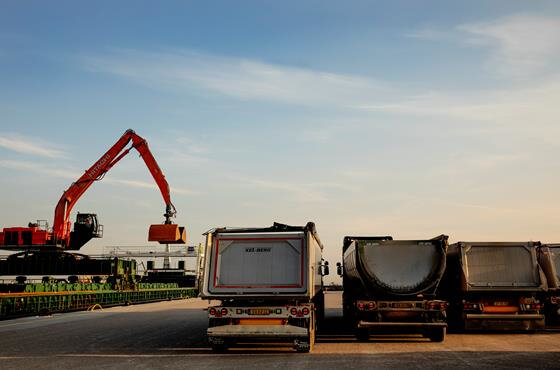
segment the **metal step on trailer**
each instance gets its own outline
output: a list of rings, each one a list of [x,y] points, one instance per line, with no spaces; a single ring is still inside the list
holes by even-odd
[[[104,290],[49,292],[34,292],[0,293],[0,320],[18,317],[86,310],[96,307],[107,307],[160,301],[196,297],[198,293],[196,289],[190,288],[165,287],[161,284],[156,284],[160,287],[153,287],[149,284],[138,290],[126,290],[122,291],[110,290]]]

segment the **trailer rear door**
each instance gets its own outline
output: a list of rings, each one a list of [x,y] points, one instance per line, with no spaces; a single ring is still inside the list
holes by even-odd
[[[307,289],[306,281],[307,277],[307,259],[305,233],[301,232],[288,233],[266,234],[261,233],[247,234],[238,234],[218,233],[212,245],[210,273],[208,285],[210,293],[248,294],[255,293],[304,293]]]
[[[540,276],[538,272],[536,258],[536,250],[531,246],[519,244],[520,245],[467,245],[463,246],[463,257],[465,273],[468,284],[474,287],[538,287],[541,285]]]

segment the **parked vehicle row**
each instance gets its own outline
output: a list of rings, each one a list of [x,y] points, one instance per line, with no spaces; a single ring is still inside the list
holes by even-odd
[[[342,262],[337,264],[337,273],[343,277],[343,312],[345,321],[355,333],[358,340],[367,340],[372,333],[398,330],[420,333],[434,342],[443,341],[448,327],[455,329],[479,329],[536,330],[560,322],[560,244],[543,245],[539,242],[459,242],[449,246],[446,234],[431,239],[419,240],[395,240],[390,236],[348,236],[343,239]],[[208,340],[214,349],[223,350],[232,344],[289,341],[297,351],[308,352],[313,348],[317,328],[323,324],[324,306],[323,277],[329,273],[328,262],[322,258],[323,247],[313,222],[303,226],[290,226],[276,223],[267,228],[217,228],[206,233],[205,259],[199,289],[201,298],[222,302],[209,308]]]

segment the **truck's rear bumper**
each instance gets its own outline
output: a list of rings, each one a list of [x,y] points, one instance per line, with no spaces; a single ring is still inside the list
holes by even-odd
[[[465,314],[464,328],[468,330],[483,330],[487,329],[494,330],[535,330],[544,328],[544,315],[538,314]]]
[[[358,321],[358,328],[386,327],[447,327],[447,323],[441,322],[376,322]]]
[[[469,320],[511,320],[515,321],[520,320],[543,320],[545,315],[535,314],[466,314],[466,319]]]
[[[221,338],[305,338],[309,336],[307,328],[299,327],[291,325],[222,325],[208,328],[207,333],[208,337]]]

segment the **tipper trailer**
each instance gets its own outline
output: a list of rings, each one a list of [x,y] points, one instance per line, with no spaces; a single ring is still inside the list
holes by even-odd
[[[544,305],[545,319],[547,325],[551,324],[556,325],[560,325],[560,244],[545,244],[540,247],[538,255],[539,263],[546,277],[548,290],[544,293],[541,294],[541,301]]]
[[[343,265],[339,267],[339,274],[343,276],[343,304],[344,316],[353,327],[359,340],[367,340],[372,332],[381,331],[385,328],[400,328],[401,330],[419,332],[433,341],[443,341],[446,333],[446,302],[436,299],[435,294],[440,280],[445,270],[448,237],[444,234],[429,240],[394,240],[389,236],[376,237],[348,236],[343,239]]]
[[[208,312],[209,320],[207,334],[210,345],[216,350],[225,350],[228,346],[239,343],[282,342],[290,342],[298,352],[309,352],[313,347],[317,323],[324,315],[323,276],[328,274],[328,263],[322,259],[323,246],[316,231],[314,223],[310,222],[305,226],[291,226],[275,223],[269,228],[217,228],[206,233],[205,262],[199,289],[201,298],[221,301],[220,305],[209,307]]]
[[[535,330],[544,327],[543,306],[538,297],[547,290],[545,277],[537,261],[537,249],[541,243],[531,242],[458,242],[449,247],[447,262],[447,270],[442,283],[442,294],[450,303],[448,322],[459,329],[474,329]]]

